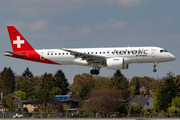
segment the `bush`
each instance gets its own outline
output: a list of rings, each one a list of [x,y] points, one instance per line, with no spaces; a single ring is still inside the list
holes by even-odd
[[[23,110],[23,112],[28,112],[28,111],[27,107],[24,107]]]
[[[146,108],[144,112],[145,115],[149,114],[149,115],[154,113],[154,108]]]
[[[131,114],[140,114],[141,109],[139,105],[135,103],[132,103],[129,108]]]
[[[176,97],[172,99],[171,107],[172,106],[178,108],[180,108],[180,97],[176,96]]]
[[[180,109],[173,106],[168,108],[168,112],[172,115],[180,112]]]

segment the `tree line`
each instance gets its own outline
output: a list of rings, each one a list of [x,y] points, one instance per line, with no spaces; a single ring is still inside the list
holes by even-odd
[[[65,95],[68,90],[69,92],[69,84],[64,74],[61,70],[58,70],[54,75],[50,73],[44,73],[43,75],[39,76],[34,76],[32,72],[28,69],[30,68],[26,68],[22,74],[23,75],[16,75],[10,67],[8,69],[6,66],[0,74],[0,92],[3,92],[3,94],[8,94],[2,101],[4,108],[10,111],[12,111],[14,110],[13,105],[13,94],[14,94],[22,99],[27,100],[31,99],[35,99],[34,103],[33,104],[37,106],[42,112],[47,110],[51,108],[48,108],[49,101],[56,95]]]
[[[152,94],[154,98],[153,104],[155,109],[160,111],[165,110],[169,108],[178,110],[176,108],[180,109],[180,102],[178,105],[175,99],[178,93],[180,93],[180,83],[179,81],[180,75],[174,76],[172,72],[166,73],[168,74],[164,77],[156,79],[147,76],[141,77],[136,76],[130,79],[128,79],[122,74],[120,70],[117,70],[111,77],[95,76],[86,73],[80,74],[74,76],[74,80],[72,84],[69,84],[62,70],[58,70],[54,75],[50,73],[45,73],[40,76],[34,76],[32,72],[27,67],[21,75],[16,75],[11,68],[6,68],[6,66],[0,74],[0,91],[4,93],[10,94],[15,93],[19,97],[26,100],[31,99],[35,99],[40,100],[33,103],[39,105],[39,109],[47,111],[48,102],[50,98],[52,98],[56,95],[65,95],[67,91],[75,91],[78,96],[85,100],[89,100],[91,104],[86,104],[79,109],[85,109],[92,112],[101,111],[105,112],[124,111],[124,107],[128,112],[127,106],[122,104],[122,101],[125,100],[127,101],[135,95],[148,95]],[[11,104],[6,106],[8,109],[12,108]],[[131,104],[128,109],[133,109]],[[44,93],[47,97],[42,96],[42,93]],[[41,102],[45,100],[47,102]],[[8,99],[11,97],[7,97]],[[113,100],[113,102],[109,101]]]

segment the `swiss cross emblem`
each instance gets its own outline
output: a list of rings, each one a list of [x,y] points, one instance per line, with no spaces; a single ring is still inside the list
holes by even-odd
[[[13,44],[17,44],[17,48],[21,48],[21,44],[24,44],[24,40],[20,40],[20,36],[17,36],[17,40],[13,40]]]

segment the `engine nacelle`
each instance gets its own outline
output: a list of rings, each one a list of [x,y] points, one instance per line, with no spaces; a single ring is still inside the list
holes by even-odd
[[[108,69],[118,70],[119,69],[128,69],[128,63],[127,61],[126,63],[124,58],[110,58],[106,60],[107,68]]]

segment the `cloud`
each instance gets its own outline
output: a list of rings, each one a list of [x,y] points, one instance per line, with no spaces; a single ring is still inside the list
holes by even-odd
[[[124,27],[129,23],[127,22],[121,21],[117,21],[113,18],[112,17],[109,21],[102,23],[97,24],[95,28],[97,29],[101,29],[105,30],[110,29],[110,30],[119,29]]]
[[[14,26],[18,29],[23,29],[21,28],[25,29],[38,30],[44,28],[47,24],[48,23],[43,20],[39,20],[33,23],[25,23],[19,20],[18,21],[12,20],[11,20],[7,22],[6,21],[5,26]]]
[[[174,18],[170,17],[168,17],[163,21],[161,23],[162,26],[166,26],[172,24],[174,22]]]
[[[87,26],[85,26],[81,27],[78,31],[78,34],[84,35],[92,33],[91,32],[91,28]]]
[[[44,28],[46,26],[46,22],[44,20],[40,20],[35,23],[29,23],[29,25],[30,29],[34,30],[38,30]]]
[[[59,14],[71,11],[78,10],[86,9],[92,6],[97,6],[97,5],[101,6],[106,5],[117,5],[125,7],[129,7],[137,5],[143,2],[142,0],[37,0],[18,0],[14,1],[10,0],[6,0],[6,1],[1,2],[0,7],[0,11],[3,12],[13,13],[29,17],[36,16],[44,16],[52,14]]]
[[[129,7],[134,6],[139,4],[143,2],[143,0],[107,0],[106,3],[110,5],[114,4],[112,5],[116,4],[120,5],[118,6]]]
[[[169,35],[173,37],[171,38],[174,38],[176,40],[180,40],[180,34],[174,33],[175,34],[171,34]]]
[[[176,33],[170,33],[166,34],[162,36],[164,40],[165,40],[171,43],[172,42],[180,42],[180,34]]]

